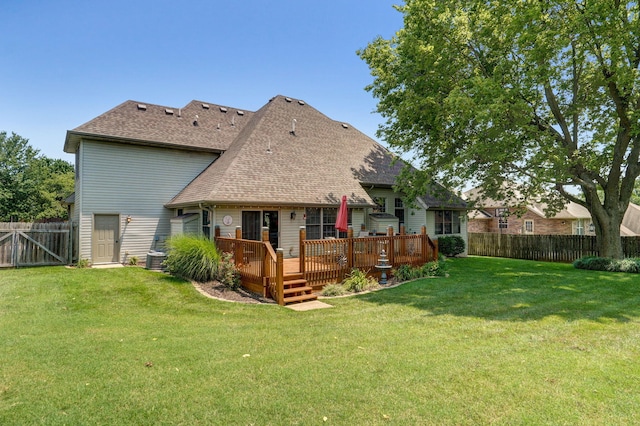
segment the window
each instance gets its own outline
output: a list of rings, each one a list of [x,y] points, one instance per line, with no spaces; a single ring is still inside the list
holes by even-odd
[[[205,237],[210,239],[211,237],[211,231],[210,212],[207,210],[202,210],[202,231]]]
[[[321,239],[329,237],[336,237],[335,223],[336,223],[338,208],[307,208],[305,212],[306,216],[306,235],[307,239]],[[352,209],[348,209],[348,225],[352,225]],[[346,233],[340,232],[339,237],[346,237]]]
[[[335,225],[337,217],[337,213],[338,209],[336,208],[326,208],[322,210],[322,238],[331,237],[336,237],[336,232]]]
[[[435,211],[435,233],[440,235],[447,234],[453,234],[460,233],[460,219],[459,212],[454,211],[450,210]]]
[[[373,212],[378,213],[385,213],[386,211],[386,198],[382,197],[375,197],[373,200],[377,206],[373,208]]]
[[[534,232],[534,221],[532,220],[525,220],[524,223],[524,228],[525,234],[533,234]]]
[[[585,235],[585,232],[584,219],[579,219],[576,221],[576,225],[575,234],[578,235]]]
[[[403,200],[400,198],[395,198],[395,214],[394,214],[399,220],[399,224],[405,224],[405,212]]]
[[[500,209],[496,209],[496,215],[498,218],[498,227],[501,229],[506,229],[508,226],[508,217],[509,213],[508,209],[504,208],[498,208]]]
[[[321,208],[306,208],[306,238],[311,240],[316,239],[321,239]]]

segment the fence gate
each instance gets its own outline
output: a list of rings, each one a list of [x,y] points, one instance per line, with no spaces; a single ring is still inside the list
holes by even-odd
[[[23,223],[0,223],[0,268],[8,267],[62,265],[70,263],[71,243],[71,234],[68,222],[61,223],[45,223],[41,224]]]

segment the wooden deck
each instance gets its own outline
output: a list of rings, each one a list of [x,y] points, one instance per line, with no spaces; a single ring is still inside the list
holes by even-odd
[[[324,286],[328,284],[341,282],[352,269],[356,268],[376,277],[379,272],[376,267],[382,253],[386,253],[389,265],[396,266],[401,264],[420,265],[437,259],[438,254],[437,243],[432,241],[426,233],[426,228],[422,227],[421,234],[404,235],[394,235],[391,228],[387,236],[360,237],[354,238],[351,231],[345,239],[307,240],[305,228],[300,229],[300,258],[284,258],[282,248],[274,251],[268,240],[268,230],[263,230],[263,241],[245,240],[241,238],[241,230],[236,228],[236,238],[220,237],[216,231],[216,243],[223,252],[231,253],[240,273],[243,287],[267,297],[273,297],[281,305],[315,299]]]
[[[299,274],[300,272],[300,259],[298,258],[286,258],[288,259],[284,259],[284,272],[285,276],[288,275],[292,275]]]

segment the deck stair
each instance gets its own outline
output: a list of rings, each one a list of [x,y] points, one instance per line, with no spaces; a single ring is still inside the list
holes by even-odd
[[[295,303],[317,300],[317,294],[313,293],[313,288],[308,285],[307,280],[303,278],[302,274],[299,273],[295,274],[286,274],[284,277],[284,304],[287,305]]]

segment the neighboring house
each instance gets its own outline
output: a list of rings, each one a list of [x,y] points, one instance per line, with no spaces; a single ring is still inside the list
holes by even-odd
[[[480,200],[478,209],[468,211],[468,233],[493,233],[543,235],[596,235],[590,214],[586,208],[574,202],[569,202],[561,211],[550,217],[545,217],[545,205],[541,203],[531,203],[527,205],[525,213],[519,216],[514,213],[508,202],[493,200],[485,197]],[[627,236],[640,235],[640,207],[631,203],[621,226],[621,236]],[[472,199],[477,198],[481,191],[478,187],[464,193],[465,199]]]
[[[223,236],[234,235],[237,226],[241,226],[243,238],[259,240],[263,227],[268,227],[271,245],[283,248],[286,258],[299,256],[299,227],[306,226],[307,239],[318,239],[336,236],[334,226],[341,197],[347,195],[350,223],[356,236],[363,232],[385,233],[390,224],[397,233],[400,223],[404,224],[407,233],[418,233],[424,224],[432,239],[444,234],[459,234],[466,240],[466,203],[445,190],[419,197],[414,207],[405,206],[401,195],[391,189],[403,164],[385,148],[348,124],[330,119],[301,100],[277,96],[254,112],[194,100],[181,109],[128,101],[67,133],[64,150],[76,155],[76,191],[70,211],[77,226],[78,257],[96,263],[125,262],[129,256],[143,257],[151,250],[162,250],[165,239],[177,233],[200,233],[212,238],[216,226]]]

